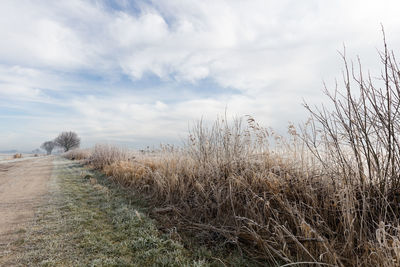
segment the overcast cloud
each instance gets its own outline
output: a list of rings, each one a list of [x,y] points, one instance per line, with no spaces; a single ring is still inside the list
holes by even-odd
[[[243,1],[195,0],[141,1],[79,1],[75,0],[55,1],[2,0],[0,4],[0,150],[11,149],[31,150],[65,130],[74,130],[82,137],[84,146],[90,146],[98,142],[122,144],[137,148],[169,142],[178,143],[184,137],[190,123],[198,119],[212,120],[227,109],[229,116],[251,114],[262,124],[284,130],[289,120],[296,123],[306,120],[307,115],[301,105],[303,99],[311,103],[323,103],[322,81],[332,85],[335,77],[340,78],[341,62],[337,52],[345,43],[350,57],[360,56],[366,68],[379,74],[379,62],[375,51],[382,47],[380,25],[384,25],[389,43],[396,53],[400,44],[400,1],[345,0],[331,1],[315,0]]]

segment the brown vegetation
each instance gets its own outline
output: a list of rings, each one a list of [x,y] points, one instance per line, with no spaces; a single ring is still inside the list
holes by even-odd
[[[13,157],[14,159],[18,159],[23,157],[21,153],[17,153],[13,155]]]
[[[74,149],[69,151],[65,153],[64,152],[64,157],[73,160],[85,160],[89,158],[91,154],[91,151],[87,149]]]

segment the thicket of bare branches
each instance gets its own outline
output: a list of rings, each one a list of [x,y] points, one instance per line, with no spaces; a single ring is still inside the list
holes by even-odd
[[[383,42],[384,46],[383,51],[378,52],[382,65],[382,71],[380,77],[372,77],[370,73],[363,70],[360,58],[355,64],[347,59],[345,53],[341,54],[344,63],[343,80],[343,88],[337,86],[332,91],[325,88],[325,92],[333,105],[334,109],[305,107],[310,111],[312,118],[303,129],[303,139],[310,150],[320,162],[331,179],[330,185],[335,191],[334,199],[340,196],[340,213],[343,217],[340,222],[345,230],[340,238],[343,245],[342,251],[348,250],[347,257],[354,257],[359,263],[363,261],[358,252],[366,248],[370,248],[368,260],[377,266],[396,266],[400,264],[399,222],[400,216],[400,124],[399,116],[400,108],[400,71],[394,52],[389,50],[384,36]]]

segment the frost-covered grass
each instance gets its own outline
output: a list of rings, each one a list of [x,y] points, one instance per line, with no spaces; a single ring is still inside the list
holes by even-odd
[[[34,266],[202,266],[219,265],[220,260],[205,249],[198,248],[195,252],[185,249],[179,241],[173,240],[172,232],[168,234],[159,233],[154,223],[146,214],[145,204],[138,198],[108,181],[100,175],[91,172],[80,165],[64,159],[56,159],[54,172],[51,185],[52,193],[47,205],[41,208],[36,218],[34,226],[29,230],[23,240],[19,240],[20,250],[15,264]]]

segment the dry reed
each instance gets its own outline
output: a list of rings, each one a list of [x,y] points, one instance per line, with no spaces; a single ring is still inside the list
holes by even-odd
[[[88,149],[73,149],[63,154],[64,157],[73,160],[87,160],[91,155],[91,151]]]

